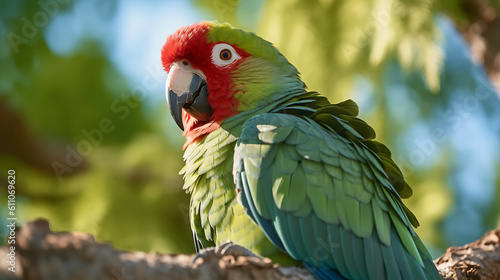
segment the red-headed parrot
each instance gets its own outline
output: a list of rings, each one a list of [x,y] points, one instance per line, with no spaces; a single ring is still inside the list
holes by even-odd
[[[366,123],[357,117],[358,107],[351,99],[338,104],[332,104],[324,97],[315,92],[307,91],[296,68],[270,43],[252,33],[214,22],[202,22],[181,28],[168,37],[161,51],[162,64],[168,74],[166,92],[170,112],[186,138],[184,158],[186,165],[181,171],[184,177],[184,189],[191,195],[189,216],[197,250],[232,242],[247,248],[260,256],[266,256],[280,263],[301,262],[319,279],[441,279],[426,248],[412,228],[418,225],[416,218],[400,199],[410,197],[412,192],[386,146],[373,140],[376,132]]]

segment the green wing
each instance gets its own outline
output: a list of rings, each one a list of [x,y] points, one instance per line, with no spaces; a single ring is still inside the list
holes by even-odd
[[[334,269],[347,278],[365,279],[440,279],[427,251],[410,224],[418,225],[412,213],[402,204],[399,192],[409,197],[411,190],[404,182],[391,183],[387,164],[374,149],[388,149],[374,141],[363,141],[363,136],[371,131],[357,132],[345,120],[328,113],[323,115],[317,110],[314,121],[309,118],[277,113],[269,113],[256,116],[246,122],[236,147],[233,173],[242,203],[248,213],[259,225],[273,243],[296,259],[317,267]],[[400,172],[396,166],[394,172]],[[370,126],[360,124],[358,127]]]

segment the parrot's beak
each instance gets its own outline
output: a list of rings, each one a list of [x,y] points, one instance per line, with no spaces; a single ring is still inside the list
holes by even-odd
[[[188,65],[185,65],[181,62],[175,62],[170,68],[166,84],[166,96],[170,112],[178,126],[184,131],[184,127],[182,117],[182,109],[194,117],[199,121],[208,122],[212,116],[212,109],[207,100],[208,94],[206,81],[192,68]]]

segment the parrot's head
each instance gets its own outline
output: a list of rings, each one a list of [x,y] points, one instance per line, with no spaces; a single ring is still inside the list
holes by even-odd
[[[162,49],[161,56],[163,66],[168,75],[166,85],[166,93],[170,111],[177,124],[183,130],[187,140],[185,146],[218,128],[226,120],[241,113],[256,110],[284,97],[283,94],[294,89],[304,89],[304,83],[300,80],[296,68],[290,64],[284,56],[268,42],[253,33],[234,28],[227,24],[220,24],[216,22],[201,22],[188,26],[182,27],[168,37]]]

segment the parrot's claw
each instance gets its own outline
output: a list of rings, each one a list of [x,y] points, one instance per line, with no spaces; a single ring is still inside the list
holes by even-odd
[[[211,247],[209,248],[201,249],[196,255],[192,261],[190,266],[194,266],[197,261],[201,259],[202,260],[209,257],[215,256],[215,247]]]
[[[223,255],[231,255],[236,257],[239,256],[244,256],[259,257],[251,251],[239,245],[235,244],[232,243],[232,242],[228,242],[223,244],[216,248],[216,254]]]
[[[196,255],[190,265],[195,265],[196,262],[201,259],[203,260],[208,259],[213,257],[232,256],[236,258],[240,256],[250,257],[254,257],[260,259],[261,258],[249,250],[239,245],[235,244],[231,242],[227,242],[217,247],[213,247],[207,248],[200,250],[198,254]]]

